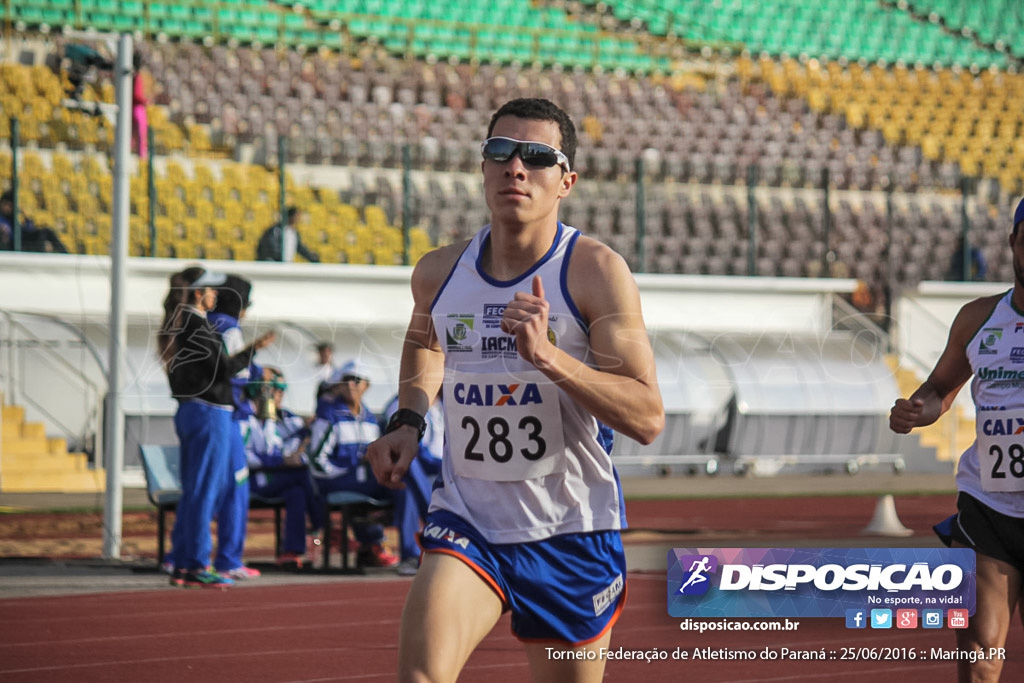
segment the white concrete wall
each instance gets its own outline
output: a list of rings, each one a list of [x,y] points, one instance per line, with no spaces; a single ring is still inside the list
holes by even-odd
[[[288,407],[307,414],[313,407],[314,339],[333,340],[338,362],[357,356],[371,365],[378,374],[366,400],[378,410],[397,388],[398,363],[403,333],[411,315],[410,268],[396,267],[206,261],[205,267],[240,274],[253,280],[253,305],[242,325],[248,338],[270,327],[279,330],[279,342],[259,354],[258,361],[283,368],[289,382]],[[694,276],[637,275],[644,313],[651,335],[783,332],[798,335],[827,335],[829,330],[832,292],[851,292],[854,281]],[[107,257],[0,253],[0,312],[48,315],[79,328],[95,348],[105,368],[108,356],[111,261]],[[179,260],[131,258],[127,260],[125,301],[129,346],[125,354],[124,410],[131,414],[171,415],[174,409],[155,351],[155,334],[160,327],[169,274],[191,263]],[[21,396],[48,396],[49,410],[67,423],[84,424],[83,397],[70,385],[36,381],[52,374],[53,354],[38,349],[13,351],[7,344],[0,354],[0,385],[14,401]],[[29,322],[46,347],[70,360],[91,383],[105,387],[104,370],[65,330],[34,317],[16,316],[22,323]],[[658,358],[668,381],[679,381],[678,359]],[[29,406],[30,419],[48,419]],[[24,338],[14,346],[25,347]]]

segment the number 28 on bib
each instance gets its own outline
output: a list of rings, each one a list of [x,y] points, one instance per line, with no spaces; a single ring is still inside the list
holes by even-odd
[[[459,476],[496,481],[521,481],[566,471],[562,422],[557,388],[539,371],[517,372],[514,377],[503,373],[470,373],[455,371],[446,379],[445,396],[446,425],[453,468]]]
[[[1010,410],[991,413],[978,413],[976,424],[982,486],[986,491],[1003,492],[1013,492],[1024,491],[1024,410]]]

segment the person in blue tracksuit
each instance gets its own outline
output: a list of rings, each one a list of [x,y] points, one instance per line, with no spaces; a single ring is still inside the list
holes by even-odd
[[[263,497],[284,499],[286,516],[281,553],[276,559],[279,565],[295,565],[301,568],[305,560],[306,544],[306,520],[308,515],[313,533],[317,534],[323,527],[323,509],[304,459],[304,452],[309,442],[310,432],[306,419],[280,407],[286,387],[283,374],[275,368],[264,368],[262,378],[250,379],[246,386],[246,399],[251,409],[246,420],[240,423],[250,471],[249,483],[252,492]]]
[[[245,385],[251,376],[259,377],[262,371],[257,365],[251,364],[238,372],[231,380],[233,401],[235,409],[233,417],[237,429],[231,433],[231,474],[217,514],[218,524],[218,543],[214,566],[217,572],[237,580],[257,578],[261,573],[243,563],[250,497],[249,475],[245,448],[242,438],[242,429],[250,414],[249,402],[243,395]],[[222,336],[226,350],[230,356],[245,347],[240,323],[251,303],[252,284],[248,279],[228,273],[224,283],[217,288],[217,303],[208,316],[210,323]]]
[[[229,455],[233,430],[231,377],[249,364],[256,351],[269,345],[276,337],[273,331],[261,335],[250,345],[231,356],[225,351],[221,336],[208,321],[207,314],[216,305],[217,293],[215,287],[224,283],[226,276],[193,266],[171,276],[171,290],[164,302],[165,317],[158,336],[159,351],[167,374],[172,395],[179,404],[174,420],[180,444],[182,492],[176,514],[172,585],[198,587],[231,585],[232,580],[206,569],[212,547],[209,527],[224,493],[231,472]]]
[[[335,491],[353,491],[394,502],[395,524],[402,543],[414,538],[418,528],[415,505],[407,504],[411,497],[405,489],[393,491],[379,484],[364,461],[366,446],[380,436],[381,432],[377,417],[361,400],[370,384],[370,373],[363,362],[350,361],[339,367],[318,397],[317,415],[312,425],[309,457],[317,488],[322,496]],[[384,528],[379,524],[358,523],[352,526],[358,544],[357,567],[393,567],[401,561],[384,546]]]

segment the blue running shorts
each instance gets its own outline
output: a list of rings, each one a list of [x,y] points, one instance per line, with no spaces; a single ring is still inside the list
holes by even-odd
[[[504,609],[512,611],[511,629],[521,641],[558,641],[580,646],[599,639],[617,620],[625,604],[626,588],[625,584],[626,562],[619,530],[611,530],[558,535],[541,541],[510,544],[490,544],[473,527],[461,517],[439,509],[428,515],[420,540],[424,552],[446,553],[460,559],[488,583],[502,601]]]

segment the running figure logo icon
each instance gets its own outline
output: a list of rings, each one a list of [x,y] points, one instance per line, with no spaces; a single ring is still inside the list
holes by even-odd
[[[702,595],[707,592],[711,585],[708,574],[713,574],[717,569],[719,559],[712,555],[693,555],[680,558],[679,563],[681,567],[687,567],[687,572],[680,587],[677,592],[682,595]]]

